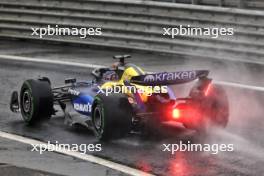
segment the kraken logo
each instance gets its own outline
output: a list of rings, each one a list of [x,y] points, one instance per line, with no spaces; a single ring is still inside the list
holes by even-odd
[[[144,78],[144,82],[151,82],[155,80],[155,77],[152,75],[148,75]]]

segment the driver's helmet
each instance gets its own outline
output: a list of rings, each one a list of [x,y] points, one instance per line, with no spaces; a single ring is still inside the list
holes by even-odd
[[[119,79],[119,78],[118,74],[114,71],[107,71],[103,74],[102,78],[105,80],[110,81],[115,81]]]

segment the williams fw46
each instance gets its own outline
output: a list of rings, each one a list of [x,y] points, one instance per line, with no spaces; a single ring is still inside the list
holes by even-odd
[[[208,131],[208,127],[226,127],[229,116],[229,108],[227,96],[224,89],[221,86],[213,84],[211,79],[208,78],[209,71],[205,70],[171,72],[151,73],[145,73],[142,69],[135,65],[124,61],[129,57],[129,55],[113,56],[119,61],[114,63],[111,67],[92,70],[93,79],[88,81],[76,81],[76,79],[67,79],[64,86],[53,87],[49,79],[45,77],[37,79],[30,79],[25,81],[22,86],[19,95],[17,91],[12,92],[10,108],[14,112],[20,112],[25,122],[30,126],[48,119],[57,113],[59,108],[63,111],[66,124],[71,125],[80,124],[94,131],[95,136],[100,140],[108,140],[122,137],[133,131],[140,131],[144,134],[157,134],[162,124],[169,121],[176,121],[182,123],[186,128],[195,130],[200,134],[206,134]],[[194,85],[189,91],[189,95],[184,97],[174,94],[178,84],[183,84],[194,80]]]

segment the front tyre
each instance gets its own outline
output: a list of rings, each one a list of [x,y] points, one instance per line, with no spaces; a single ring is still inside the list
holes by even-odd
[[[52,91],[50,85],[47,81],[34,80],[30,79],[31,80],[26,80],[23,84],[21,88],[20,95],[20,101],[21,113],[24,120],[27,124],[33,124],[42,120],[47,119],[52,115],[53,111],[53,96]]]
[[[104,94],[100,94],[95,97],[95,98],[93,106],[92,115],[92,122],[95,134],[95,135],[99,140],[106,141],[112,139],[120,138],[128,134],[131,129],[132,121],[132,108],[129,102],[128,101],[127,96],[122,94],[111,94],[107,96]]]

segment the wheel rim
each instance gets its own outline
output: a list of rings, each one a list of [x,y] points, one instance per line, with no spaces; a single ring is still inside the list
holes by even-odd
[[[32,106],[31,94],[27,91],[26,90],[23,94],[22,103],[23,107],[23,111],[28,114],[31,110]]]
[[[102,124],[102,115],[101,111],[99,107],[96,107],[94,111],[94,125],[96,129],[97,130],[101,130]]]

